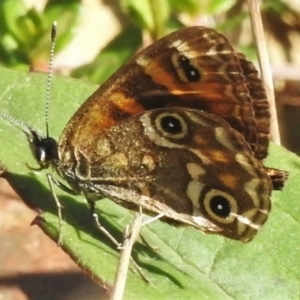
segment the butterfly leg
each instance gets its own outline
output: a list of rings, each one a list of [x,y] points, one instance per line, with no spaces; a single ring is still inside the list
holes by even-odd
[[[143,221],[142,226],[144,226],[153,222],[158,219],[162,218],[164,215],[163,211],[162,213],[161,213],[154,217],[150,218],[144,222]],[[154,251],[158,251],[159,249],[160,248],[154,245],[151,245],[145,238],[142,233],[140,233],[140,237],[143,242],[144,243],[150,248]]]
[[[48,183],[53,197],[55,201],[57,209],[58,215],[58,239],[57,243],[59,247],[60,246],[63,244],[62,237],[62,209],[63,207],[60,202],[56,194],[54,189],[54,185],[55,185],[64,191],[70,194],[75,196],[80,194],[80,192],[72,189],[62,183],[58,180],[53,177],[52,174],[48,173],[47,176]]]
[[[61,246],[63,244],[62,239],[62,209],[63,207],[60,202],[55,192],[53,184],[60,186],[57,184],[57,180],[50,174],[47,174],[47,178],[50,189],[53,197],[56,204],[58,215],[58,238],[57,242],[58,246]]]
[[[94,220],[95,226],[110,240],[119,248],[121,245],[106,229],[106,228],[102,226],[99,220],[99,217],[95,209],[95,203],[96,202],[87,200],[88,204],[89,204],[90,210]]]
[[[117,276],[124,276],[126,272],[125,279],[126,282],[127,271],[125,271],[127,265],[128,270],[129,259],[130,260],[142,278],[147,282],[149,281],[144,274],[141,267],[135,262],[131,255],[132,248],[135,242],[139,235],[140,229],[139,223],[141,223],[142,217],[141,207],[139,214],[135,218],[134,222],[130,227],[126,226],[124,235],[124,239],[122,244],[117,241],[101,224],[99,220],[99,217],[95,209],[95,202],[87,200],[96,226],[100,231],[116,245],[118,250],[122,253],[119,262],[119,266],[117,272]],[[124,275],[118,275],[120,269],[120,273]],[[110,298],[113,299],[120,299],[118,298]],[[127,263],[128,260],[128,265]],[[120,280],[122,279],[117,279]]]
[[[161,213],[160,213],[154,217],[149,218],[149,219],[142,223],[142,226],[144,226],[153,222],[161,218],[165,215],[162,211]]]

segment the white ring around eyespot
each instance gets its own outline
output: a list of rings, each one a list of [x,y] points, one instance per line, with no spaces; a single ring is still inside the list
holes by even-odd
[[[188,131],[188,128],[186,123],[182,116],[176,113],[172,113],[166,112],[157,115],[154,122],[157,129],[162,135],[164,137],[178,140],[183,138],[187,135]],[[177,134],[171,134],[167,132],[163,129],[161,125],[161,120],[165,117],[173,117],[177,119],[181,124],[182,128],[182,132]]]
[[[219,190],[213,189],[211,190],[205,194],[203,202],[204,207],[209,216],[218,222],[225,224],[228,224],[233,222],[236,219],[237,209],[238,211],[236,199],[227,193],[221,191]],[[221,196],[227,199],[230,205],[231,209],[231,210],[228,217],[224,218],[220,217],[213,212],[210,207],[210,200],[215,196]]]

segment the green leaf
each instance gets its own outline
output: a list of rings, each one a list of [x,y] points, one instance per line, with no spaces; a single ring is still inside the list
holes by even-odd
[[[78,22],[81,2],[80,0],[68,0],[62,5],[61,1],[56,0],[48,1],[44,11],[39,12],[33,8],[27,9],[24,5],[23,1],[19,0],[12,1],[8,0],[2,0],[0,4],[0,63],[18,68],[28,69],[28,65],[35,67],[43,64],[49,59],[50,39],[50,27],[54,20],[58,20],[58,33],[56,43],[56,51],[60,50],[68,44],[73,37],[75,28]]]
[[[0,32],[2,35],[6,32],[10,32],[11,35],[17,40],[22,40],[23,38],[21,34],[20,28],[18,26],[17,22],[19,18],[20,17],[26,13],[26,8],[25,4],[21,1],[20,0],[14,1],[6,0],[2,0],[0,3],[0,17],[1,23]]]
[[[134,248],[133,257],[144,270],[151,283],[147,284],[130,269],[124,299],[213,299],[298,299],[300,292],[300,257],[298,249],[300,242],[300,191],[300,161],[298,157],[279,147],[272,146],[270,156],[267,161],[268,165],[290,171],[290,177],[283,192],[274,192],[272,196],[273,207],[268,221],[252,242],[245,244],[215,235],[205,235],[191,227],[174,227],[158,220],[142,229],[142,235],[149,244],[159,248],[155,251],[139,239]],[[113,245],[94,228],[88,208],[82,197],[72,197],[56,188],[56,192],[63,206],[64,223],[62,231],[64,240],[63,249],[70,254],[81,267],[97,281],[109,289],[112,284],[118,261],[119,254]],[[24,134],[9,123],[0,119],[0,159],[10,172],[5,175],[27,204],[45,212],[36,221],[52,239],[56,240],[57,226],[56,208],[46,180],[46,173],[51,171],[39,172],[30,170],[24,165],[36,166]],[[43,132],[45,127],[44,120],[44,100],[46,92],[46,75],[36,73],[21,73],[0,68],[1,111],[26,122]],[[98,86],[68,78],[54,77],[52,84],[50,110],[50,131],[52,136],[57,138],[73,113],[90,94],[95,90]],[[102,224],[121,242],[124,226],[132,220],[133,214],[108,200],[97,201],[97,208]]]
[[[150,1],[125,0],[122,0],[120,3],[122,10],[133,20],[143,28],[147,28],[149,30],[154,28],[154,24]],[[165,0],[163,0],[164,3]]]
[[[236,2],[237,1],[231,0],[212,0],[214,1],[209,1],[207,7],[206,7],[208,15],[209,14],[219,14],[224,13],[230,9]],[[228,21],[230,21],[229,19]]]
[[[156,39],[164,35],[164,25],[170,15],[170,8],[169,4],[167,0],[149,0],[145,1],[131,0],[123,0],[119,3],[123,11],[131,20],[137,24],[143,29],[145,29],[151,33],[152,38]]]
[[[57,21],[58,27],[57,35],[56,52],[61,50],[68,45],[73,38],[80,20],[81,18],[82,0],[64,0],[63,3],[59,0],[49,0],[46,5],[43,14],[48,22],[47,31],[48,35],[47,36],[49,39],[49,29],[51,25],[54,21]]]
[[[200,12],[200,11],[203,6],[203,5],[202,1],[194,0],[188,0],[184,1],[178,0],[168,0],[172,9],[179,12],[185,12],[191,15],[195,15]],[[205,7],[205,4],[204,5]]]

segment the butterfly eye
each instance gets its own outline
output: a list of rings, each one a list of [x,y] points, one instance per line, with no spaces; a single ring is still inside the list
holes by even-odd
[[[163,136],[171,138],[180,139],[186,136],[188,132],[188,128],[186,123],[183,118],[179,114],[171,113],[163,113],[159,115],[158,115],[155,122],[158,129],[163,135]]]
[[[204,206],[207,213],[214,219],[219,222],[224,223],[230,223],[232,222],[237,211],[237,204],[234,198],[230,195],[224,192],[217,190],[211,190],[205,195],[204,202]]]

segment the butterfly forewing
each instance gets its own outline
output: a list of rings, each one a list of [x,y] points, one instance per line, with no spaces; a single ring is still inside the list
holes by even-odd
[[[219,116],[225,119],[236,129],[242,133],[247,141],[255,147],[258,142],[257,135],[261,127],[256,125],[255,112],[252,102],[257,100],[250,97],[249,86],[249,81],[255,81],[255,85],[261,90],[260,98],[265,99],[264,89],[256,73],[252,71],[251,76],[245,75],[239,57],[225,37],[213,30],[202,27],[193,27],[180,30],[161,39],[136,55],[91,96],[70,121],[62,137],[68,143],[84,143],[85,136],[81,132],[87,128],[101,130],[122,119],[149,109],[174,106],[201,109]],[[265,156],[268,145],[268,139],[261,141]],[[95,116],[100,112],[102,116],[101,120]],[[252,65],[248,61],[242,65]],[[268,130],[268,125],[261,130]],[[76,131],[72,131],[72,127],[76,127]],[[268,113],[268,105],[265,112]],[[83,128],[81,124],[86,124]]]

